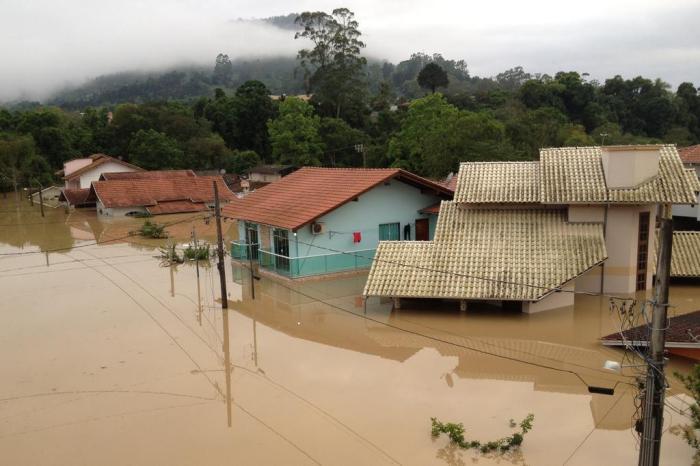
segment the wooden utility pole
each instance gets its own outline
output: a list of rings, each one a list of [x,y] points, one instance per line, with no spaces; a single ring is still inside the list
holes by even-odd
[[[196,255],[195,258],[196,270],[197,284],[198,310],[197,312],[198,322],[201,327],[202,324],[202,316],[201,295],[200,276],[199,261]],[[192,240],[195,250],[195,254],[198,254],[198,250],[199,251],[195,225],[193,225],[192,230]]]
[[[231,427],[232,423],[231,403],[231,389],[230,374],[231,368],[229,342],[228,301],[227,297],[225,271],[223,240],[221,222],[220,205],[218,191],[218,185],[214,179],[213,184],[215,207],[215,211],[217,235],[218,262],[217,266],[219,272],[221,288],[221,297],[223,320],[223,334],[224,338],[223,345],[226,383],[226,397],[228,426]]]
[[[215,212],[217,235],[218,262],[217,267],[219,272],[222,301],[222,308],[227,310],[227,295],[226,286],[225,269],[224,256],[223,239],[221,221],[220,205],[218,193],[218,187],[216,181],[213,181],[213,185],[215,201]]]
[[[647,358],[647,373],[644,391],[643,416],[639,460],[639,466],[659,466],[661,438],[663,427],[664,397],[666,386],[666,380],[664,374],[665,333],[668,325],[667,314],[671,260],[673,229],[669,205],[663,205],[660,213],[659,249],[658,253],[649,346],[649,352]]]
[[[43,190],[41,185],[39,185],[39,201],[41,213],[42,218],[43,217],[45,217],[44,209],[43,194]]]

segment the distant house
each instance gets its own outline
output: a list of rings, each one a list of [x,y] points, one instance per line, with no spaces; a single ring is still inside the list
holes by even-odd
[[[431,215],[420,212],[425,208],[452,197],[453,192],[439,184],[400,169],[342,169],[305,167],[230,204],[223,209],[225,215],[238,221],[239,240],[232,243],[232,256],[236,259],[247,259],[249,252],[262,268],[292,278],[317,275],[369,267],[379,240],[415,239],[428,241],[432,236],[435,224],[430,221]]]
[[[80,202],[86,199],[91,183],[98,180],[103,173],[108,172],[129,172],[142,171],[143,169],[113,157],[103,154],[94,154],[88,157],[74,159],[64,162],[64,168],[55,174],[62,176],[65,183],[63,193],[60,198],[62,202],[66,202],[72,206],[83,206],[90,205],[90,203]]]
[[[294,166],[290,165],[262,165],[251,168],[248,172],[248,180],[251,182],[259,182],[270,183],[278,180],[298,169]]]
[[[196,176],[190,171],[174,171],[144,172],[129,174],[105,174],[103,180],[93,182],[86,201],[95,203],[99,215],[113,217],[133,215],[151,215],[206,211],[214,205],[213,181],[217,183],[220,201],[224,204],[231,201],[236,196],[227,188],[221,176]]]
[[[62,189],[57,186],[52,186],[41,189],[41,196],[38,191],[33,191],[31,195],[34,203],[38,203],[43,200],[44,205],[52,207],[58,207],[60,204]]]
[[[435,237],[432,242],[383,242],[379,244],[363,295],[397,298],[432,298],[459,300],[464,309],[468,301],[516,302],[525,313],[572,305],[574,301],[573,291],[600,292],[626,294],[651,288],[653,271],[650,258],[654,252],[655,218],[660,205],[695,203],[699,185],[695,171],[684,168],[675,146],[641,146],[572,147],[541,149],[539,162],[473,162],[461,164],[454,201],[441,203]]]
[[[674,227],[678,229],[683,229],[700,230],[700,196],[693,205],[673,205]],[[696,145],[678,149],[679,156],[685,167],[691,169],[700,177],[700,145]]]
[[[665,335],[665,349],[671,354],[696,360],[700,360],[700,311],[696,311],[669,318]],[[641,325],[621,332],[613,333],[602,338],[601,343],[606,346],[623,347],[628,345],[639,348],[648,346],[649,336],[649,325]]]

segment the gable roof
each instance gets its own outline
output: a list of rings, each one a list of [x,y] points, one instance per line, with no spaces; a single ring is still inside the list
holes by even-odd
[[[700,277],[700,231],[674,231],[671,258],[671,277]]]
[[[455,202],[480,203],[539,203],[540,195],[539,162],[534,161],[530,162],[482,162],[462,163],[459,170],[455,198]]]
[[[607,258],[602,224],[582,223],[568,223],[566,209],[498,209],[460,208],[457,202],[444,201],[441,206],[434,241],[381,241],[376,252],[363,294],[367,296],[535,301],[542,298]]]
[[[541,182],[541,202],[547,204],[600,203],[663,203],[694,204],[696,200],[695,187],[697,183],[689,177],[689,173],[683,165],[674,145],[665,145],[660,147],[659,173],[655,178],[635,188],[629,189],[607,189],[601,161],[602,151],[600,147],[578,147],[541,149],[540,154]]]
[[[672,348],[684,347],[696,348],[700,348],[700,341],[696,338],[700,336],[700,310],[677,316],[671,317],[668,321],[666,332],[666,346]],[[649,338],[649,327],[646,325],[641,325],[621,332],[616,332],[601,338],[602,344],[608,346],[624,346],[625,340],[635,346],[647,346]]]
[[[93,182],[89,198],[94,201],[99,199],[106,208],[148,207],[175,201],[186,201],[190,203],[210,203],[214,201],[213,188],[213,181],[217,183],[220,199],[225,202],[234,199],[235,195],[228,189],[221,177],[179,177],[167,179],[106,180]],[[170,204],[171,208],[175,206],[185,207],[184,203],[179,204]],[[191,208],[191,204],[187,204],[186,208]]]
[[[74,189],[69,189],[67,188],[62,190],[61,194],[59,197],[59,201],[63,202],[67,202],[73,206],[80,206],[90,204],[90,201],[88,201],[88,197],[90,193],[90,188]]]
[[[197,175],[191,170],[157,170],[155,171],[146,171],[124,172],[110,172],[102,173],[99,179],[100,181],[109,180],[122,180],[145,179],[164,179],[176,177],[194,177]]]
[[[349,202],[378,185],[393,179],[430,191],[446,199],[452,198],[452,192],[444,186],[400,169],[327,168],[311,167],[304,167],[271,184],[261,188],[241,199],[237,199],[223,209],[225,214],[233,218],[295,230]]]
[[[72,172],[68,175],[64,176],[64,180],[71,180],[104,164],[110,162],[119,164],[137,171],[143,171],[144,169],[132,164],[130,164],[122,160],[103,154],[94,154],[88,157],[92,159],[92,163],[76,170]]]
[[[690,164],[700,164],[700,144],[695,145],[678,149],[679,155],[683,163]]]
[[[539,162],[465,162],[460,165],[455,200],[459,202],[472,204],[491,203],[497,204],[530,203],[555,204],[636,203],[664,203],[693,204],[697,202],[696,193],[700,188],[700,184],[693,169],[687,169],[682,164],[674,145],[665,145],[660,147],[659,175],[643,184],[633,189],[612,189],[607,187],[601,161],[602,147],[570,147],[541,149]]]

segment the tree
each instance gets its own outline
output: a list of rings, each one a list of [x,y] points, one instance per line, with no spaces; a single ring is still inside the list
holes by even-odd
[[[196,137],[191,139],[185,144],[184,157],[182,162],[182,166],[195,169],[217,169],[226,168],[225,165],[230,159],[233,153],[231,149],[227,147],[223,139],[218,134],[204,137]]]
[[[358,108],[357,101],[365,99],[366,87],[362,71],[367,61],[360,54],[365,45],[360,39],[359,23],[354,19],[354,13],[345,8],[334,9],[331,16],[324,12],[305,12],[297,17],[296,22],[302,27],[302,31],[295,33],[295,39],[303,38],[312,42],[313,48],[300,50],[297,56],[304,71],[306,80],[309,84],[308,92],[313,91],[315,100],[322,106],[332,109],[332,114],[337,118],[341,117],[344,109]]]
[[[324,157],[322,160],[323,165],[343,167],[356,167],[364,165],[362,155],[355,147],[359,145],[365,146],[367,142],[367,136],[363,131],[350,127],[345,121],[335,118],[322,118],[320,123],[319,134],[323,143],[325,151]]]
[[[53,181],[51,175],[51,170],[45,159],[36,154],[34,141],[31,135],[5,135],[0,137],[0,185],[12,188],[17,194],[21,185],[26,185],[36,180],[43,184],[49,184]]]
[[[231,83],[233,76],[233,65],[228,55],[220,53],[216,56],[215,65],[213,72],[213,83],[218,84],[228,85]]]
[[[437,87],[447,87],[449,83],[447,73],[437,64],[433,62],[427,64],[422,68],[417,77],[418,84],[423,88],[428,89],[434,94]]]
[[[182,166],[183,158],[183,152],[178,146],[177,142],[163,133],[150,129],[148,130],[139,130],[133,137],[129,146],[129,154],[131,162],[147,170],[168,169],[178,168]]]
[[[278,117],[268,122],[268,128],[272,149],[272,154],[277,162],[285,164],[293,164],[298,166],[311,165],[320,165],[320,160],[323,150],[323,145],[318,134],[320,123],[319,117],[314,115],[313,107],[300,99],[289,96],[280,105]]]
[[[674,374],[683,384],[695,401],[690,407],[690,418],[691,424],[682,427],[682,433],[684,438],[687,442],[695,451],[694,460],[697,465],[700,461],[700,436],[698,432],[700,429],[700,405],[697,404],[700,399],[700,365],[695,364],[690,373],[686,375],[675,372]]]
[[[235,122],[234,139],[235,148],[242,150],[251,150],[266,157],[270,152],[270,145],[267,130],[267,121],[275,117],[276,109],[270,97],[270,90],[261,81],[246,81],[236,91],[232,108]]]

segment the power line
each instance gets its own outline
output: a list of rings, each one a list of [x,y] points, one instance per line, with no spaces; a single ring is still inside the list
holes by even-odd
[[[313,301],[321,303],[327,306],[358,318],[364,319],[403,332],[452,346],[499,358],[529,365],[536,367],[548,369],[560,372],[572,374],[582,382],[587,388],[591,388],[581,375],[572,370],[560,368],[539,363],[520,359],[510,356],[503,355],[472,347],[434,336],[425,334],[396,325],[376,319],[366,315],[361,315],[339,306],[320,299],[279,282],[275,281],[276,284],[307,298]],[[628,382],[617,380],[615,386],[622,384],[633,385]]]
[[[603,293],[579,291],[563,289],[561,286],[551,287],[498,279],[473,275],[438,269],[431,268],[418,265],[402,263],[400,262],[377,258],[376,256],[371,260],[390,264],[448,275],[485,281],[495,283],[520,286],[542,290],[549,292],[557,292],[604,297],[626,301],[632,299],[630,298]],[[302,241],[295,239],[295,241],[303,245],[313,247],[332,252],[367,260],[370,258],[355,253],[351,251],[344,251],[326,247]],[[290,239],[275,235],[274,237],[278,239]],[[232,220],[238,220],[234,217],[223,217]]]

